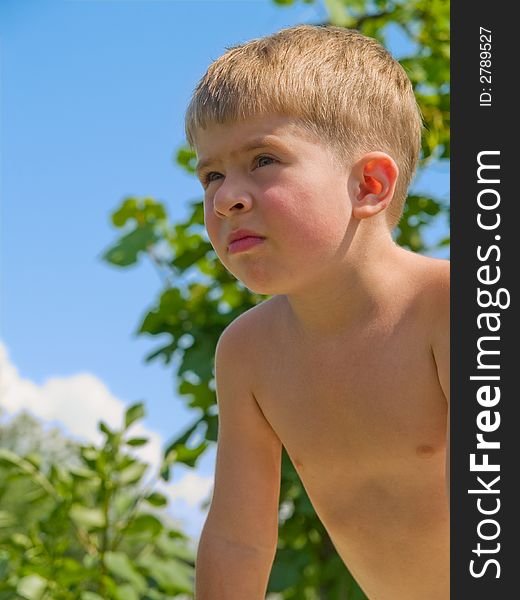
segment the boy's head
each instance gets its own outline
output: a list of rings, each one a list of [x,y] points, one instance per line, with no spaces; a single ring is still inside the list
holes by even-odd
[[[186,114],[186,130],[189,143],[196,147],[197,131],[210,125],[242,121],[257,116],[278,114],[293,117],[318,139],[328,145],[341,163],[351,164],[367,152],[379,151],[390,155],[398,166],[399,172],[393,199],[385,212],[388,226],[395,227],[401,215],[408,187],[414,173],[420,150],[421,118],[410,82],[404,70],[378,42],[355,31],[342,28],[303,25],[283,30],[272,35],[232,48],[212,64],[196,89]]]

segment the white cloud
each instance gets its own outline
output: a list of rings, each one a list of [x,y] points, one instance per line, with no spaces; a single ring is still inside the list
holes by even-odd
[[[13,415],[23,410],[27,411],[46,422],[62,426],[69,435],[83,442],[87,441],[99,444],[103,438],[97,427],[99,421],[103,419],[111,428],[118,428],[122,423],[126,406],[122,401],[113,395],[105,384],[93,374],[81,373],[65,377],[50,377],[40,386],[29,380],[21,377],[15,366],[10,362],[6,347],[0,341],[0,405],[8,414]],[[138,422],[133,428],[132,433],[136,436],[148,437],[151,442],[135,453],[141,458],[154,465],[159,465],[161,454],[161,437]]]
[[[179,482],[165,488],[164,491],[172,501],[183,500],[191,507],[197,506],[208,498],[210,492],[213,484],[213,477],[202,477],[193,472],[188,472]]]
[[[38,385],[28,379],[21,377],[17,369],[10,360],[5,346],[0,340],[0,407],[10,416],[24,410],[48,423],[61,426],[67,435],[85,442],[100,443],[102,435],[97,428],[98,421],[102,419],[111,427],[117,427],[121,425],[126,407],[124,402],[112,394],[106,385],[92,373],[84,373],[63,377],[50,377],[42,385]],[[174,508],[182,513],[183,521],[193,521],[191,529],[194,534],[200,532],[204,512],[198,509],[201,502],[207,499],[213,482],[213,477],[203,477],[193,471],[189,471],[178,481],[160,485],[161,490],[174,502]],[[136,454],[143,460],[152,465],[154,474],[161,463],[163,441],[159,434],[138,423],[132,427],[132,435],[136,437],[147,437],[150,441],[147,445],[136,450]]]

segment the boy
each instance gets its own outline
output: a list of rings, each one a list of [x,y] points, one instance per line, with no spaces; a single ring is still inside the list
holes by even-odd
[[[205,189],[205,222],[212,245],[225,267],[254,292],[273,296],[235,320],[220,337],[215,357],[219,421],[219,434],[214,494],[197,553],[196,600],[263,600],[276,548],[281,449],[283,444],[338,552],[370,600],[447,600],[449,596],[449,517],[445,474],[448,423],[449,279],[448,262],[416,255],[396,246],[390,234],[399,219],[419,153],[421,121],[410,82],[402,68],[379,43],[348,29],[298,26],[233,49],[212,64],[198,86],[187,113],[187,137],[198,153],[198,174]]]

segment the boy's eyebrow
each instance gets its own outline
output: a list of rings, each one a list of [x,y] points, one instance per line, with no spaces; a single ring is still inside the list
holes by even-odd
[[[237,149],[231,152],[231,155],[236,155],[263,147],[271,146],[280,150],[284,150],[286,148],[280,143],[278,143],[277,138],[273,136],[263,136],[251,140]],[[197,162],[195,169],[197,174],[210,164],[217,162],[215,159],[207,158]]]

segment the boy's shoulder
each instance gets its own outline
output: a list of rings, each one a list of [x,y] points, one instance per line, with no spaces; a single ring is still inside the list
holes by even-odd
[[[436,367],[438,379],[445,398],[449,404],[450,390],[449,378],[450,363],[450,261],[423,257],[421,268],[423,281],[420,296],[421,315],[428,342]]]
[[[415,255],[416,259],[416,267],[415,272],[417,277],[418,287],[418,291],[427,303],[434,306],[443,307],[449,306],[450,294],[450,260],[428,257],[420,255]]]
[[[450,292],[450,262],[445,259],[439,259],[407,252],[407,264],[405,268],[408,274],[410,296],[408,301],[419,311],[423,320],[431,325],[431,331],[442,335],[449,330]],[[286,303],[282,296],[273,296],[246,311],[232,321],[225,329],[219,339],[217,349],[240,360],[244,365],[246,357],[255,358],[254,354],[266,350],[266,345],[272,347],[273,340],[279,339],[279,334],[284,328],[284,318]]]
[[[450,299],[450,260],[422,256],[416,254],[413,259],[410,274],[413,281],[414,296],[421,315],[425,322],[428,323],[433,337],[449,335]]]
[[[242,363],[244,358],[251,356],[251,353],[258,351],[262,342],[269,338],[269,334],[272,330],[276,331],[276,322],[280,312],[280,301],[278,296],[274,296],[245,311],[228,324],[220,336],[217,346],[217,353],[231,355],[242,358]]]

